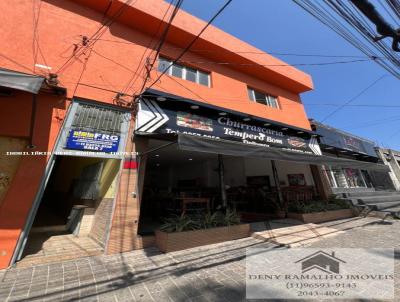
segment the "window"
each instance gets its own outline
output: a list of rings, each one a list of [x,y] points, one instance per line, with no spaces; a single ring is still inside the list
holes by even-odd
[[[163,72],[167,70],[166,74],[190,81],[196,83],[209,87],[210,87],[210,74],[193,68],[174,63],[170,60],[159,56],[158,67],[158,71]],[[169,65],[171,67],[168,69]]]
[[[250,100],[266,105],[273,108],[279,108],[278,103],[277,97],[266,94],[258,91],[251,88],[248,88],[248,93]]]

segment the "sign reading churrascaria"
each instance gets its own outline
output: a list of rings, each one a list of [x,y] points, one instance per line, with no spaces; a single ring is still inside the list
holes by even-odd
[[[281,130],[282,127],[271,125],[267,126],[259,121],[246,121],[238,115],[232,114],[222,113],[217,110],[208,108],[198,108],[193,111],[187,103],[181,102],[159,102],[152,100],[145,99],[140,101],[136,124],[136,132],[167,134],[180,133],[217,139],[221,139],[240,142],[245,144],[279,148],[299,152],[309,153],[322,155],[315,137],[308,135],[298,136],[288,135]]]
[[[117,152],[119,144],[120,137],[118,135],[114,135],[102,133],[93,132],[77,130],[70,130],[67,139],[66,144],[66,148],[69,149],[81,150],[90,151],[113,152]]]

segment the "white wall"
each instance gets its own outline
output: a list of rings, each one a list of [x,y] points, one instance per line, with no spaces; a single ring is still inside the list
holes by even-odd
[[[291,162],[285,161],[276,161],[276,165],[280,181],[285,181],[286,185],[288,185],[288,179],[287,175],[290,174],[303,174],[305,175],[306,185],[314,185],[314,183],[312,175],[310,166],[305,164],[299,164]]]

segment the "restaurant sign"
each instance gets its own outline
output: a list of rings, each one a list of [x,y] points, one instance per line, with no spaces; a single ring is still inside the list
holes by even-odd
[[[256,121],[244,121],[240,116],[232,114],[220,115],[218,111],[213,109],[205,108],[194,110],[182,110],[182,102],[158,102],[145,99],[140,101],[135,130],[138,132],[168,134],[179,133],[210,138],[227,140],[240,142],[245,144],[279,148],[299,152],[322,155],[315,137],[304,137],[288,135],[278,128],[270,125],[266,127],[262,122]]]
[[[109,134],[77,130],[70,130],[67,138],[66,145],[66,149],[83,150],[88,151],[111,152],[117,152],[119,144],[120,137],[117,135],[111,135]]]

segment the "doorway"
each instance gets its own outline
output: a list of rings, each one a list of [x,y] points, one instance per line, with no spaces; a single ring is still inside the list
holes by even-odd
[[[27,264],[51,262],[55,258],[69,259],[92,255],[97,255],[103,252],[106,236],[107,226],[111,220],[112,204],[115,194],[116,180],[120,165],[120,159],[68,156],[57,156],[55,162],[35,216],[22,257],[18,265],[22,266]]]

